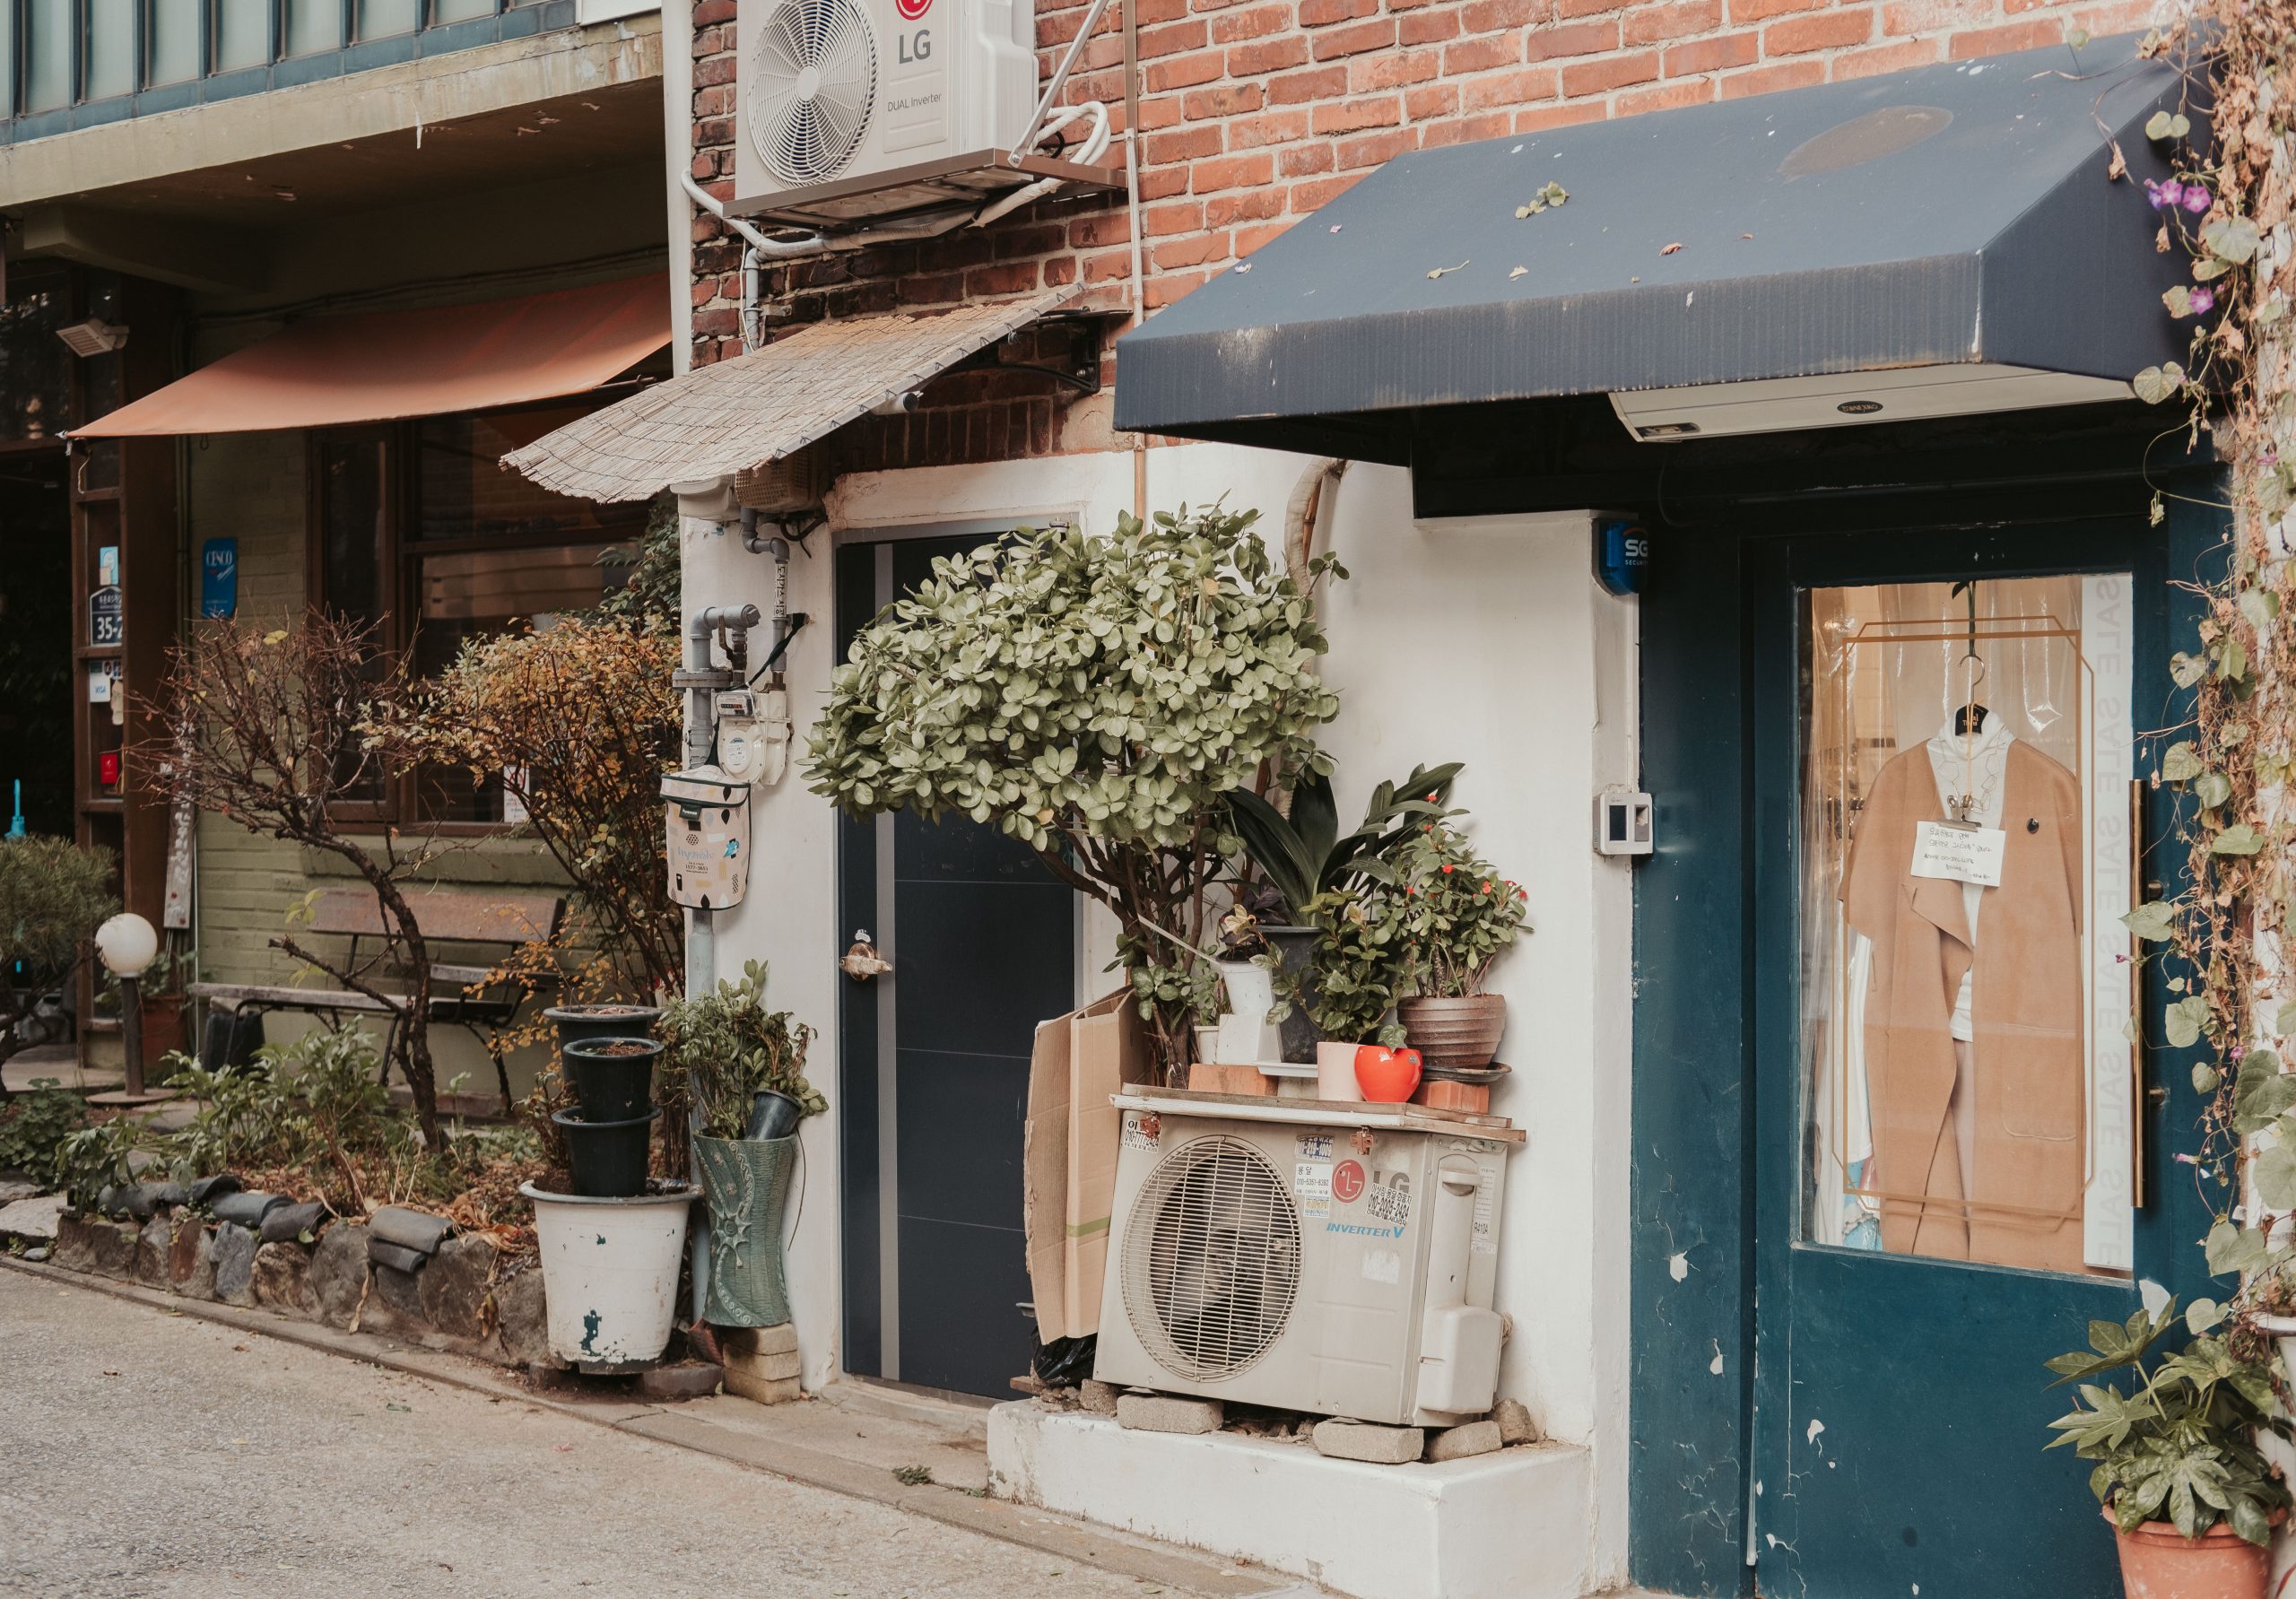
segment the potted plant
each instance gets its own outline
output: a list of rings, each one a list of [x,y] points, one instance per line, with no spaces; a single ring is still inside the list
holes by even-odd
[[[1475,1071],[1491,1065],[1506,1023],[1505,996],[1482,991],[1491,967],[1523,932],[1525,891],[1473,852],[1447,816],[1425,824],[1399,850],[1403,936],[1413,986],[1397,1005],[1403,1030],[1429,1066]]]
[[[671,1001],[662,1011],[665,1073],[689,1106],[695,1162],[709,1212],[708,1259],[696,1267],[706,1278],[706,1317],[717,1325],[776,1326],[790,1320],[782,1251],[782,1216],[798,1151],[797,1125],[804,1117],[825,1111],[826,1103],[803,1074],[813,1030],[766,1003],[767,968],[752,960],[737,981],[721,981],[715,991],[698,999]]]
[[[143,974],[139,986],[143,1063],[148,1079],[162,1066],[167,1056],[186,1048],[186,1017],[188,985],[196,978],[197,961],[196,950],[170,937],[163,939],[157,956]]]
[[[1312,897],[1303,908],[1317,933],[1313,962],[1298,982],[1297,996],[1316,1027],[1318,1098],[1354,1102],[1364,1098],[1356,1075],[1356,1051],[1365,1043],[1397,1046],[1405,1041],[1404,1028],[1387,1020],[1404,972],[1403,927],[1393,893],[1373,884],[1365,888],[1335,890]]]
[[[2048,1360],[2058,1385],[2079,1383],[2074,1410],[2048,1424],[2058,1435],[2048,1447],[2067,1447],[2095,1464],[2089,1484],[2115,1527],[2125,1590],[2134,1599],[2264,1599],[2272,1527],[2290,1506],[2290,1494],[2256,1446],[2260,1430],[2290,1437],[2264,1363],[2236,1357],[2222,1336],[2205,1334],[2147,1365],[2147,1356],[2180,1319],[2172,1299],[2155,1317],[2140,1308],[2124,1325],[2101,1320],[2090,1323],[2090,1349]],[[2135,1374],[2133,1392],[2085,1380],[2125,1369]]]
[[[1312,965],[1318,934],[1308,908],[1318,895],[1394,882],[1393,856],[1416,821],[1439,814],[1463,764],[1455,762],[1434,768],[1418,766],[1399,784],[1383,781],[1374,790],[1361,821],[1351,833],[1340,835],[1335,797],[1329,776],[1310,768],[1300,772],[1285,793],[1283,808],[1246,787],[1226,795],[1231,829],[1241,846],[1239,900],[1260,917],[1262,933],[1279,953],[1281,968],[1297,982]],[[1284,1059],[1300,1061],[1314,1059],[1318,1039],[1312,1021],[1302,1007],[1285,1021]]]

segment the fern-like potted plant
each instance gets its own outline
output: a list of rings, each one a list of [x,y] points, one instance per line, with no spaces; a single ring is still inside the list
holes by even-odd
[[[2131,1599],[2265,1599],[2271,1531],[2290,1507],[2290,1493],[2256,1445],[2259,1432],[2290,1436],[2265,1364],[2234,1356],[2224,1337],[2202,1332],[2178,1351],[2147,1361],[2166,1334],[2183,1321],[2172,1299],[2156,1316],[2140,1308],[2124,1325],[2100,1320],[2090,1323],[2090,1348],[2048,1360],[2060,1385],[2078,1384],[2074,1408],[2048,1425],[2058,1434],[2048,1447],[2067,1447],[2095,1464],[2089,1484],[2115,1527],[2125,1590]],[[2132,1391],[2089,1380],[2125,1369],[2134,1374]]]
[[[1492,1065],[1507,1021],[1505,997],[1483,988],[1492,967],[1524,931],[1526,891],[1475,854],[1448,818],[1438,818],[1405,843],[1399,853],[1403,939],[1413,986],[1397,1005],[1403,1030],[1429,1066],[1477,1071]]]

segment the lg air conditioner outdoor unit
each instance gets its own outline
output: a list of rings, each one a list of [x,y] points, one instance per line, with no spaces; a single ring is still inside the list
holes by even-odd
[[[1003,156],[1028,132],[1039,90],[1032,0],[763,0],[742,13],[737,70],[736,211],[816,226],[851,223],[957,197],[933,185],[951,166],[983,157],[1011,171]],[[911,177],[927,187],[911,194],[901,187]]]
[[[1124,1108],[1111,1236],[1094,1375],[1105,1382],[1391,1424],[1449,1425],[1485,1413],[1494,1402],[1503,1323],[1492,1308],[1508,1145],[1449,1131],[1382,1131],[1258,1119],[1224,1106],[1206,1116]]]

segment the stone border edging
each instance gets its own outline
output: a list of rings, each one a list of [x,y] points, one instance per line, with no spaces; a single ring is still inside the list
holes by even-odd
[[[676,1447],[1107,1570],[1216,1599],[1240,1599],[1299,1592],[1296,1579],[1232,1569],[1187,1550],[1158,1545],[1049,1512],[935,1486],[905,1487],[883,1469],[794,1444],[735,1432],[667,1404],[570,1400],[521,1385],[506,1369],[470,1358],[408,1346],[386,1335],[343,1331],[278,1312],[239,1308],[0,1254],[0,1265],[55,1282],[109,1295],[155,1310],[203,1319],[500,1399],[515,1400],[609,1430]]]

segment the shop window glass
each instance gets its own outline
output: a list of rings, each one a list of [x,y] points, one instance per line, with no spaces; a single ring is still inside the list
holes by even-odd
[[[92,101],[115,98],[134,92],[136,84],[135,0],[83,0],[87,22],[84,99]]]
[[[28,39],[25,110],[36,112],[58,109],[73,103],[72,61],[74,19],[72,0],[26,0]]]
[[[379,621],[386,643],[406,650],[416,678],[436,678],[471,643],[525,626],[546,630],[568,612],[596,606],[620,569],[605,563],[610,553],[629,552],[645,515],[643,507],[605,507],[547,493],[500,465],[500,456],[594,407],[574,404],[425,420],[370,435],[337,436],[322,454],[327,602],[342,611]],[[440,821],[499,824],[504,818],[500,782],[442,766],[416,773],[409,796],[416,818]],[[398,480],[406,483],[405,504],[390,505],[384,486]],[[396,581],[400,600],[394,606],[387,595]]]
[[[339,0],[286,0],[285,54],[293,57],[340,48],[343,43],[342,32],[343,13]]]
[[[0,439],[14,441],[55,439],[67,425],[69,352],[56,334],[63,324],[67,298],[61,285],[39,289],[19,282],[6,304],[0,304]]]
[[[433,0],[431,19],[434,25],[477,19],[493,15],[497,8],[495,0]]]
[[[16,57],[15,53],[16,32],[13,5],[0,4],[0,119],[13,114]]]
[[[436,418],[417,424],[418,514],[409,535],[420,541],[478,537],[560,535],[573,538],[622,536],[639,517],[632,508],[555,494],[500,465],[502,456],[587,413],[588,405],[553,405],[512,412]]]
[[[150,53],[149,83],[154,86],[190,81],[200,74],[200,21],[199,0],[147,0],[146,13]]]
[[[414,31],[422,24],[422,0],[358,0],[357,37],[363,40],[396,36]]]
[[[262,65],[270,59],[270,0],[215,0],[214,70],[220,73]]]
[[[2130,578],[2100,575],[1817,589],[1809,594],[1803,816],[1803,1044],[1806,1125],[1802,1236],[1810,1243],[2073,1273],[2126,1273],[2133,1247],[2135,1061],[2126,1027],[2133,1003],[2130,935],[2119,918],[2133,906]]]

